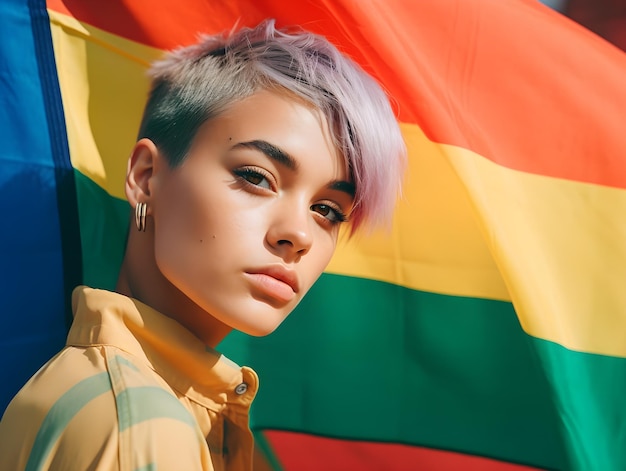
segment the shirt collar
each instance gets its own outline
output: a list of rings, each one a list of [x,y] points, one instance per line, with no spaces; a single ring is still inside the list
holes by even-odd
[[[172,387],[182,394],[207,406],[221,406],[233,401],[249,407],[258,387],[258,377],[249,367],[241,368],[216,351],[206,346],[181,324],[136,300],[117,293],[80,286],[73,291],[72,302],[74,320],[68,336],[67,345],[78,347],[109,345],[119,348],[147,363]]]

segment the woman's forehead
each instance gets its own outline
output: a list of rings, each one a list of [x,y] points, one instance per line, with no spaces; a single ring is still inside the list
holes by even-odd
[[[208,140],[228,143],[232,146],[245,143],[264,142],[260,147],[281,149],[274,154],[291,156],[293,162],[310,156],[319,159],[328,154],[343,172],[342,179],[348,180],[348,166],[332,134],[328,123],[323,113],[317,108],[292,94],[280,93],[270,90],[262,90],[230,105],[219,114],[206,122],[200,127],[195,140],[201,142]]]

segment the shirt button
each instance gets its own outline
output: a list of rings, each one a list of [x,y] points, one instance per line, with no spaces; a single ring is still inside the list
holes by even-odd
[[[247,391],[248,387],[249,386],[245,383],[241,383],[235,388],[235,392],[237,395],[241,395],[243,394]]]

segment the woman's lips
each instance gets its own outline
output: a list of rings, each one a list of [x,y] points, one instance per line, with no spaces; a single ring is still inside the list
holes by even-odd
[[[263,269],[250,271],[246,272],[247,277],[256,289],[265,296],[280,302],[285,303],[290,302],[296,296],[298,289],[298,282],[295,273],[282,267],[270,267]]]
[[[247,273],[247,275],[254,287],[264,295],[275,300],[286,303],[292,300],[296,294],[293,290],[290,285],[269,275],[260,273]]]

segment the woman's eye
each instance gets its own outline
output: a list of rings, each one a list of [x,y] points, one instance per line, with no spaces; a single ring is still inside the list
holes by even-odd
[[[333,223],[339,223],[347,221],[345,214],[338,209],[326,204],[315,204],[311,206],[311,210],[319,214]]]
[[[233,172],[236,176],[255,186],[269,190],[273,189],[267,176],[261,172],[250,168],[241,168],[243,169],[238,169]]]

